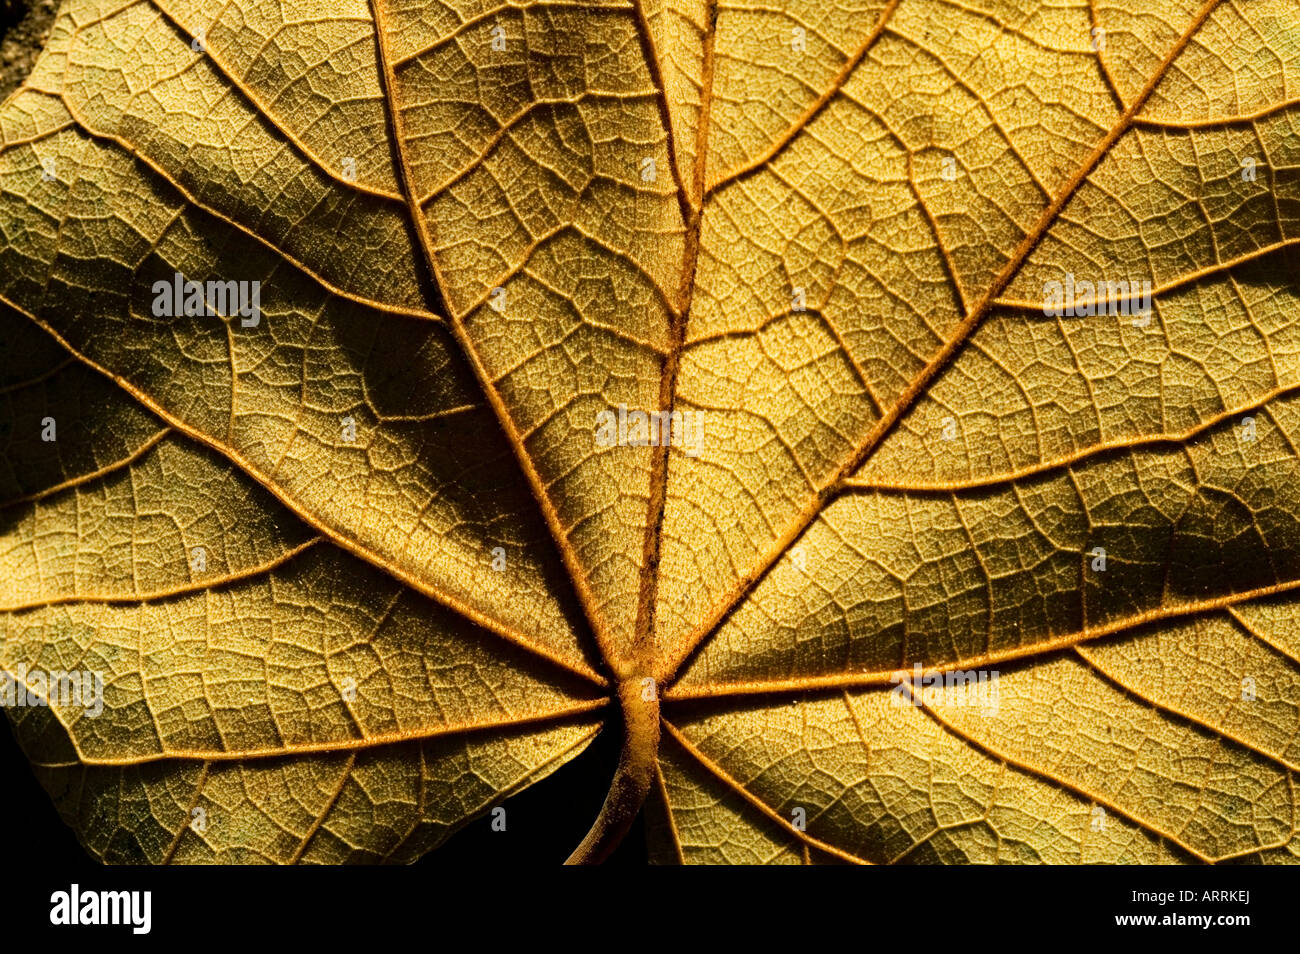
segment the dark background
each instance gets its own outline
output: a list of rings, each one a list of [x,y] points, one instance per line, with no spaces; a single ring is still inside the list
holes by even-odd
[[[36,55],[40,51],[58,5],[56,0],[0,0],[0,99],[4,98],[19,84],[29,71]]]

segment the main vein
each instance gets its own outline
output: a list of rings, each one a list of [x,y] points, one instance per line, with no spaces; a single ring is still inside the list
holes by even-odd
[[[670,347],[661,367],[658,410],[671,413],[674,409],[677,381],[693,296],[701,238],[713,87],[717,0],[709,0],[705,27],[701,101],[690,195],[678,170],[676,178],[686,229],[686,237],[675,312],[670,333]],[[663,441],[654,449],[647,509],[631,669],[650,668],[654,652],[654,626],[659,577],[658,568],[662,538],[662,527],[666,503],[669,442]],[[679,156],[667,107],[668,101],[660,68],[651,68],[665,108],[664,123],[674,169],[678,169]],[[637,9],[648,59],[657,64],[657,56],[649,39],[648,28],[638,0]]]

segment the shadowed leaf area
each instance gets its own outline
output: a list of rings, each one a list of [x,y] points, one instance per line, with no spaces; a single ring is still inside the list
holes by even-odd
[[[573,797],[595,815],[570,860],[599,861],[644,830],[653,861],[696,863],[1157,863],[1298,860],[1296,773],[1300,768],[1300,174],[1300,10],[1292,0],[845,0],[544,0],[540,2],[65,0],[36,67],[0,114],[0,699],[37,777],[90,855],[110,863],[367,863],[415,861],[466,826],[509,825],[507,801],[601,740],[613,773]]]

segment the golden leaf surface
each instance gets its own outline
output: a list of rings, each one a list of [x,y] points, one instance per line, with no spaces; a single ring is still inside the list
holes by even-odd
[[[102,713],[55,697],[7,711],[43,783],[91,853],[112,862],[405,862],[579,753],[604,725],[625,738],[605,806],[573,860],[603,858],[645,804],[653,858],[689,862],[1295,862],[1300,758],[1300,295],[1300,10],[1293,0],[847,0],[554,0],[498,5],[477,0],[66,0],[35,72],[0,108],[0,385],[7,444],[0,480],[0,670],[103,674]],[[258,284],[260,306],[159,313],[158,290],[183,281]],[[661,409],[678,415],[667,440],[639,440],[621,424]],[[1074,307],[1055,315],[1043,303],[1054,285]]]

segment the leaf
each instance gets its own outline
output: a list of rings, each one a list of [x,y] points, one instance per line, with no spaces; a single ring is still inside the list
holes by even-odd
[[[1300,223],[1300,14],[1288,0],[1110,2],[856,0],[850,5],[546,0],[521,6],[339,2],[301,5],[67,1],[31,78],[0,109],[0,320],[5,345],[0,667],[11,674],[87,670],[104,674],[102,714],[65,700],[7,710],[40,777],[89,851],[105,861],[408,861],[576,754],[605,725],[625,740],[605,806],[573,860],[601,859],[645,803],[655,859],[691,862],[1151,862],[1296,860],[1300,644],[1294,603],[1300,580],[1300,332],[1295,281]],[[158,314],[155,296],[179,275],[196,282],[260,282],[257,314]],[[680,415],[668,441],[601,440],[602,423],[661,408]],[[1054,286],[1075,314],[1049,314]]]

